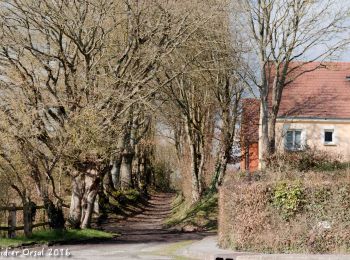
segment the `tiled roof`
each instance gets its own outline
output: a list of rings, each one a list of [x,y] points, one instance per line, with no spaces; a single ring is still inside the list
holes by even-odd
[[[323,63],[324,66],[319,67],[320,63],[313,62],[304,65],[296,71],[296,75],[305,70],[313,70],[302,75],[284,88],[279,113],[279,117],[325,118],[344,119],[350,119],[350,80],[345,77],[350,76],[350,62],[331,62]],[[300,65],[300,63],[293,63],[296,64]],[[317,68],[316,71],[312,69]]]

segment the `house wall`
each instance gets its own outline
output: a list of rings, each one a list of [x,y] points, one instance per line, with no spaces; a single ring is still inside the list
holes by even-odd
[[[350,120],[304,120],[283,120],[279,119],[276,124],[276,144],[277,150],[281,152],[285,150],[285,135],[288,129],[302,130],[302,144],[314,148],[332,153],[336,155],[340,155],[343,161],[350,161]],[[324,144],[324,130],[328,129],[334,129],[334,144],[330,145],[328,144]]]

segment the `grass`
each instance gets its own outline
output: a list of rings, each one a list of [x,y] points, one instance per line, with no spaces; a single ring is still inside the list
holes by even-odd
[[[0,238],[0,248],[9,247],[15,247],[20,246],[25,244],[34,243],[38,244],[63,242],[74,241],[83,241],[93,239],[109,239],[113,238],[116,234],[106,232],[98,230],[91,229],[77,230],[70,229],[70,230],[57,231],[51,230],[39,231],[33,232],[32,238],[26,238],[23,236],[19,236],[15,238],[11,239],[7,238]]]
[[[171,256],[173,259],[178,260],[191,260],[191,258],[186,257],[177,255],[178,251],[192,244],[195,241],[189,240],[185,240],[187,241],[182,241],[174,243],[171,244],[164,247],[160,250],[152,252],[149,253],[161,256]]]
[[[99,204],[101,205],[101,209],[105,214],[110,213],[116,213],[121,214],[125,212],[123,211],[128,211],[129,208],[134,206],[137,209],[143,202],[144,204],[144,199],[139,191],[132,189],[125,191],[115,191],[110,193],[108,199],[107,197],[103,198],[100,198]]]
[[[178,226],[183,227],[189,225],[195,226],[202,230],[211,231],[217,229],[218,203],[218,198],[217,194],[209,194],[204,196],[200,201],[194,204],[187,203],[180,195],[175,199],[174,204],[173,214],[167,219],[165,223],[167,227],[171,227]]]

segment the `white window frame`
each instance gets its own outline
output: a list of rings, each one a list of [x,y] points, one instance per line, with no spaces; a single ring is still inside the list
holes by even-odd
[[[335,132],[334,128],[324,128],[323,133],[323,144],[326,146],[330,146],[334,145],[332,146],[336,145],[335,138]],[[326,132],[332,132],[332,140],[331,142],[327,142],[325,139]]]
[[[303,150],[304,146],[304,134],[302,129],[287,129],[286,131],[284,141],[285,139],[285,150],[290,151],[299,151]],[[287,140],[288,132],[293,132],[293,147],[288,147]],[[300,147],[295,147],[295,132],[300,132]]]

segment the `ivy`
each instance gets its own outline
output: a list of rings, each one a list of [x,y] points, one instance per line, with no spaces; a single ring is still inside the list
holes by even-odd
[[[283,219],[288,220],[292,217],[299,211],[302,209],[304,202],[304,191],[300,182],[294,183],[281,182],[277,183],[274,189],[272,202],[274,207],[278,209]]]

